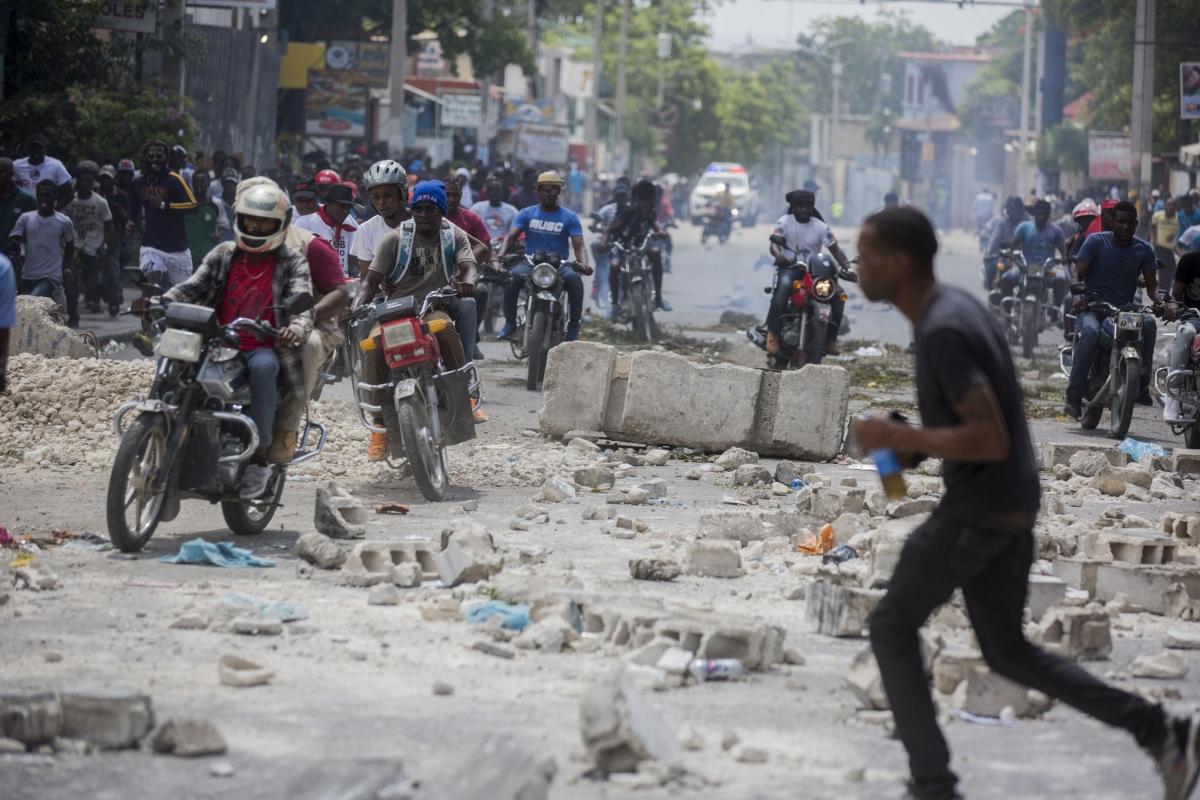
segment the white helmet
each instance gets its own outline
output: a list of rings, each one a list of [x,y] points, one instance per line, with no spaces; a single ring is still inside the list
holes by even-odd
[[[247,252],[258,253],[273,251],[283,244],[292,213],[287,196],[276,184],[263,182],[238,192],[234,206],[234,236],[237,247]],[[268,236],[249,235],[244,228],[244,217],[252,217],[275,220],[277,224],[274,230]]]
[[[384,185],[392,185],[407,186],[407,174],[404,168],[396,161],[389,159],[373,163],[364,175],[364,182],[367,189]]]

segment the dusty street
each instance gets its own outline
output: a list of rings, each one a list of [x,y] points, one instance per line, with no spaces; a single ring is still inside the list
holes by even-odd
[[[74,417],[0,405],[0,523],[14,536],[40,540],[33,559],[57,575],[62,587],[44,592],[12,587],[11,575],[0,576],[0,696],[35,691],[131,690],[151,696],[156,719],[208,719],[226,739],[226,754],[190,759],[154,754],[150,747],[84,754],[67,742],[0,757],[0,798],[367,798],[399,768],[406,791],[378,797],[516,799],[488,776],[526,772],[548,757],[557,765],[550,798],[869,799],[899,797],[907,771],[901,746],[889,737],[889,713],[871,708],[843,683],[850,661],[868,646],[863,636],[822,636],[805,613],[816,581],[866,587],[889,542],[923,517],[873,502],[879,478],[852,458],[812,465],[758,460],[770,477],[803,476],[807,489],[733,484],[744,474],[712,465],[715,456],[677,450],[660,466],[640,447],[617,458],[579,442],[567,446],[538,432],[538,395],[524,390],[524,369],[505,344],[486,340],[481,368],[490,418],[475,441],[449,451],[453,487],[446,503],[425,503],[410,480],[365,460],[366,433],[355,424],[344,384],[328,392],[316,411],[331,427],[326,455],[293,471],[271,530],[257,537],[233,537],[217,509],[193,500],[134,557],[103,548],[82,534],[106,536],[104,501],[115,438],[108,418],[52,395],[73,364],[14,358],[11,376],[18,391],[25,372],[41,369],[44,410],[70,405]],[[939,697],[963,791],[977,800],[1050,797],[1113,800],[1156,796],[1160,783],[1132,740],[1057,703],[1040,714],[960,717],[962,687]],[[367,507],[366,541],[399,543],[438,538],[451,521],[469,520],[490,530],[505,566],[485,581],[446,588],[428,575],[419,588],[399,588],[397,605],[368,605],[368,589],[297,557],[296,540],[314,530],[314,494],[331,479],[352,492]],[[700,247],[698,230],[686,224],[676,234],[674,269],[666,278],[668,347],[698,360],[762,367],[763,356],[722,313],[764,316],[770,265],[761,262],[769,227],[737,231],[729,244]],[[1066,577],[1050,556],[1126,560],[1104,535],[1150,535],[1166,512],[1194,513],[1195,476],[1163,468],[1118,470],[1130,487],[1106,494],[1092,487],[1097,468],[1067,457],[1043,465],[1044,504],[1037,534],[1046,572]],[[777,654],[740,681],[679,684],[673,673],[658,673],[644,641],[624,641],[596,618],[661,621],[693,615],[700,625],[775,626],[786,634]],[[676,770],[655,767],[598,781],[580,733],[580,698],[624,661],[635,684],[682,749]],[[850,411],[912,407],[907,325],[895,310],[870,306],[849,286],[851,330],[835,363],[851,372]],[[1133,596],[1096,608],[1111,624],[1112,653],[1086,667],[1186,712],[1200,702],[1200,671],[1168,680],[1133,677],[1134,657],[1160,654],[1167,631],[1200,642],[1200,622],[1144,612]],[[722,578],[686,573],[668,582],[631,579],[629,560],[665,556],[685,565],[707,514],[761,512],[777,525],[742,541],[739,577]],[[1058,415],[1065,383],[1057,373],[1058,331],[1046,331],[1037,358],[1019,364],[1037,442],[1116,447],[1102,432],[1084,432]],[[583,626],[541,639],[552,626],[537,622],[520,635],[460,618],[483,600],[531,603],[537,620],[582,610]],[[271,636],[235,633],[232,592],[303,606],[306,615]],[[195,537],[244,547],[277,565],[238,569],[160,563]],[[575,498],[546,503],[542,484],[597,465],[615,469],[616,490],[665,482],[665,497],[618,496],[580,484]],[[942,280],[977,290],[979,257],[974,240],[951,233],[938,264]],[[819,574],[821,559],[796,549],[830,521],[839,545],[852,542],[864,555]],[[930,624],[942,655],[969,653],[974,645],[960,609],[947,607]],[[217,663],[228,654],[251,660],[275,674],[264,686],[223,685]],[[1183,446],[1159,420],[1158,406],[1139,409],[1129,436],[1169,448]],[[936,471],[910,475],[913,504],[937,494]],[[1177,571],[1196,570],[1195,540],[1170,541]],[[529,753],[529,760],[478,754],[490,736]],[[464,776],[480,776],[494,791],[457,795]],[[370,507],[388,500],[411,505],[405,516],[376,514]],[[1195,650],[1172,649],[1188,666],[1200,666]],[[613,331],[585,320],[584,338]],[[853,355],[872,345],[886,346],[882,355]],[[55,528],[74,536],[48,545]],[[2,566],[22,554],[5,549]],[[853,230],[840,232],[853,253]]]

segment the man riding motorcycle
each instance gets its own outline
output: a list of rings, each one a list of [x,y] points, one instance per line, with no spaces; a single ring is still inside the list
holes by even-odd
[[[789,192],[785,197],[789,212],[777,221],[774,233],[783,236],[787,241],[787,247],[796,252],[807,250],[814,256],[819,255],[823,247],[827,247],[839,264],[843,272],[850,270],[850,262],[839,246],[829,226],[815,215],[815,193],[802,189]],[[782,316],[786,313],[794,281],[803,277],[798,271],[788,268],[794,258],[783,248],[771,243],[770,252],[777,268],[781,270],[773,293],[767,318],[767,331],[766,350],[769,355],[779,354],[781,347]],[[830,335],[826,344],[826,354],[837,355],[836,338],[844,313],[844,302],[838,292],[831,301]]]
[[[612,239],[627,244],[639,243],[650,232],[661,232],[655,211],[656,199],[656,187],[649,180],[640,180],[630,191],[634,202],[619,211],[605,232],[602,244],[603,249]],[[663,271],[661,253],[654,250],[647,253],[647,259],[651,266],[655,296],[655,308],[664,311],[672,311],[671,307],[662,296]],[[616,319],[619,306],[619,274],[615,271],[610,271],[608,278],[611,301],[609,313],[610,321]]]
[[[1152,247],[1146,242],[1133,236],[1137,225],[1137,209],[1131,202],[1121,201],[1114,206],[1112,229],[1088,237],[1076,257],[1075,275],[1086,284],[1085,292],[1075,298],[1076,326],[1078,332],[1063,412],[1074,419],[1078,419],[1092,361],[1099,344],[1101,318],[1098,313],[1085,310],[1089,302],[1106,302],[1118,307],[1132,303],[1137,292],[1139,274],[1144,277],[1147,295],[1156,299],[1157,283],[1156,263]],[[1152,369],[1156,324],[1148,316],[1142,324],[1141,373],[1139,404],[1148,405],[1152,402],[1148,390]]]
[[[618,213],[629,204],[630,186],[627,178],[620,177],[613,189],[610,201],[595,212],[595,226],[591,229],[605,234],[612,224]],[[592,288],[592,300],[599,300],[603,287],[609,286],[609,258],[603,234],[600,240],[592,242],[591,246],[595,268],[595,277]]]
[[[362,281],[354,305],[355,309],[372,300],[382,287],[389,297],[414,296],[418,307],[430,292],[448,286],[458,289],[459,297],[447,303],[445,314],[454,322],[436,335],[446,366],[452,369],[462,368],[468,361],[464,354],[474,352],[477,311],[473,295],[477,266],[468,235],[444,218],[448,208],[444,184],[440,181],[423,181],[414,187],[411,203],[412,219],[403,222],[381,240],[369,269]],[[363,375],[365,383],[380,384],[386,382],[388,372],[379,349],[363,352]],[[386,433],[372,431],[368,442],[368,461],[383,461],[388,449]],[[380,333],[377,325],[368,336],[375,339]],[[383,426],[382,417],[377,416],[374,421],[378,428]],[[370,402],[380,405],[378,397]]]
[[[991,292],[996,278],[996,265],[999,259],[999,251],[1011,243],[1017,226],[1026,220],[1026,209],[1020,198],[1016,196],[1010,196],[1004,202],[1003,213],[1002,217],[996,225],[994,229],[983,259],[983,283],[985,291]]]
[[[1031,209],[1032,220],[1025,220],[1016,226],[1008,247],[1021,250],[1028,266],[1040,266],[1057,252],[1065,262],[1067,257],[1065,237],[1058,225],[1049,222],[1052,207],[1047,200],[1038,200]],[[1052,287],[1055,306],[1062,305],[1066,292],[1066,280],[1061,270],[1053,269],[1046,273],[1047,285]],[[1009,269],[999,275],[999,287],[1003,296],[1010,295],[1020,281],[1021,276],[1018,269]]]
[[[291,297],[312,291],[309,267],[303,253],[284,243],[292,213],[285,193],[272,183],[254,186],[239,194],[234,204],[234,241],[217,244],[192,275],[163,294],[165,300],[206,306],[217,310],[219,324],[226,325],[241,317],[260,319],[281,331],[275,342],[265,342],[248,333],[241,334],[239,348],[248,365],[251,396],[250,416],[257,428],[261,445],[244,471],[239,495],[246,500],[260,496],[266,489],[271,473],[266,456],[272,442],[280,388],[285,396],[305,392],[301,344],[305,342],[314,324],[311,310],[290,316],[284,303]]]

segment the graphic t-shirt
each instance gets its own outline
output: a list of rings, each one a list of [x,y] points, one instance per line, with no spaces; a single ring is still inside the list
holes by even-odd
[[[525,251],[530,254],[539,252],[556,253],[564,260],[570,257],[570,241],[572,236],[582,236],[583,230],[579,217],[572,211],[561,206],[551,211],[545,211],[540,204],[522,209],[513,220],[513,227],[522,231],[526,234]]]
[[[482,219],[488,230],[491,241],[502,239],[512,226],[513,221],[517,215],[517,210],[514,206],[503,202],[497,206],[492,205],[490,201],[484,200],[473,205],[470,210]]]
[[[419,306],[427,294],[448,284],[441,263],[440,240],[436,238],[425,239],[419,236],[414,236],[412,257],[408,269],[400,283],[390,288],[390,297],[413,296]],[[381,241],[371,266],[372,270],[388,276],[396,265],[400,241],[398,231],[392,230]],[[456,265],[474,261],[469,239],[461,229],[453,227]]]
[[[1163,209],[1154,212],[1152,219],[1152,225],[1154,229],[1154,242],[1155,246],[1166,249],[1173,249],[1179,230],[1178,216],[1174,215],[1168,216]]]
[[[339,263],[345,275],[350,275],[350,269],[349,258],[358,226],[352,216],[348,217],[341,225],[337,225],[327,214],[323,205],[315,213],[301,216],[294,222],[297,226],[310,231],[330,244],[338,254]]]
[[[197,202],[189,186],[177,172],[168,172],[153,180],[144,175],[134,179],[132,186],[135,202],[134,214],[139,218],[144,217],[144,230],[142,245],[168,253],[188,252],[188,240],[184,212],[197,208]],[[165,210],[160,207],[165,202],[167,206]]]
[[[1200,253],[1188,253],[1180,258],[1177,265],[1174,281],[1184,284],[1182,302],[1187,306],[1193,308],[1200,308]]]
[[[210,201],[205,200],[198,208],[196,213],[186,216],[186,226],[188,241],[188,248],[191,254],[194,266],[199,266],[205,256],[217,243],[214,238],[223,216],[222,209]]]
[[[68,216],[58,211],[49,216],[42,216],[35,210],[20,215],[10,235],[23,238],[25,262],[21,272],[21,280],[38,280],[46,278],[62,282],[62,264],[66,245],[75,241],[74,225]]]
[[[828,247],[836,244],[836,240],[829,226],[824,222],[814,216],[805,223],[798,222],[792,214],[784,214],[776,223],[775,232],[785,237],[788,247],[798,252],[808,251],[814,254],[820,253],[823,247]]]
[[[225,289],[218,311],[218,320],[221,325],[226,325],[240,317],[255,319],[261,318],[266,324],[275,325],[275,315],[272,306],[272,287],[276,256],[272,253],[260,256],[256,254],[253,261],[250,254],[240,251],[233,258]],[[251,334],[243,331],[240,335],[239,350],[250,350],[274,345],[269,341],[261,341]]]
[[[113,219],[107,200],[94,191],[87,199],[78,196],[66,207],[65,212],[73,221],[77,246],[85,255],[94,256],[105,242],[105,224]]]
[[[1065,238],[1061,229],[1055,223],[1049,223],[1043,228],[1039,230],[1033,220],[1027,220],[1018,225],[1014,233],[1014,238],[1019,241],[1027,263],[1032,266],[1040,266],[1047,259],[1053,256],[1056,251],[1065,248]]]
[[[37,183],[43,180],[53,180],[58,187],[71,181],[70,175],[60,160],[46,155],[41,163],[36,165],[30,163],[28,157],[14,160],[14,180],[18,186],[34,195]]]

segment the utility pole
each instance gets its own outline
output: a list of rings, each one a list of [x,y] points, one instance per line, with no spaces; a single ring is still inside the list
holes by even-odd
[[[480,125],[476,130],[476,144],[475,157],[484,161],[486,166],[490,164],[491,157],[490,146],[492,135],[490,124],[492,103],[491,90],[492,83],[490,74],[484,76],[481,85],[482,96]],[[482,9],[485,25],[489,26],[494,17],[495,0],[483,0]]]
[[[408,7],[407,0],[392,0],[392,19],[390,49],[390,80],[389,103],[390,114],[388,143],[389,155],[393,158],[399,160],[403,159],[404,142],[403,123],[405,111],[404,99],[408,52],[407,47],[407,35]]]
[[[1134,52],[1133,93],[1131,123],[1131,139],[1130,188],[1138,190],[1142,199],[1148,203],[1151,178],[1151,166],[1153,139],[1154,56],[1156,0],[1138,0],[1136,10]]]
[[[592,180],[600,173],[600,166],[598,162],[599,148],[598,116],[599,112],[599,88],[601,65],[601,53],[604,23],[604,0],[596,0],[596,18],[594,24],[591,87],[585,122],[585,138],[589,148],[589,170]],[[591,214],[593,191],[585,194],[585,212]]]
[[[257,160],[257,136],[259,97],[259,85],[261,73],[261,56],[263,44],[259,42],[254,17],[258,11],[254,9],[244,9],[245,28],[251,33],[252,48],[251,71],[247,96],[247,119],[243,151],[243,165],[252,164],[260,174],[263,170],[263,165]]]
[[[617,166],[623,171],[627,171],[629,167],[627,155],[627,147],[624,134],[624,127],[627,104],[626,63],[628,52],[628,27],[630,8],[630,0],[620,0],[621,8],[618,34],[619,38],[618,67],[616,95],[615,146],[619,153]]]
[[[1028,165],[1029,121],[1032,77],[1031,70],[1033,10],[1033,0],[1026,0],[1024,8],[1024,34],[1022,88],[1020,112],[1018,165],[1018,194],[1024,202],[1028,191]]]
[[[1043,83],[1045,76],[1046,46],[1046,32],[1044,24],[1038,35],[1036,75],[1034,85],[1034,112],[1033,116],[1034,136],[1040,138],[1043,131],[1043,116],[1044,94]],[[1045,196],[1046,178],[1039,166],[1037,173],[1035,185],[1038,196]]]
[[[840,85],[843,68],[840,58],[840,47],[842,43],[838,42],[833,49],[833,58],[831,69],[833,79],[832,84],[832,99],[830,133],[828,139],[828,158],[831,174],[836,176],[836,171],[834,163],[836,156],[836,144],[838,140],[839,126]],[[833,195],[833,188],[831,187],[831,198]]]
[[[671,39],[668,30],[668,0],[660,0],[660,23],[657,41],[658,73],[656,96],[656,108],[660,111],[664,108],[665,99],[666,64],[671,54]]]
[[[183,94],[183,64],[182,55],[179,49],[184,28],[183,0],[167,0],[163,8],[162,27],[164,50],[162,69],[162,80],[165,89],[173,94]]]

